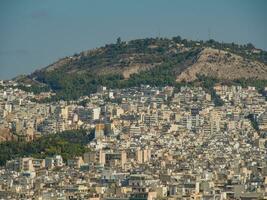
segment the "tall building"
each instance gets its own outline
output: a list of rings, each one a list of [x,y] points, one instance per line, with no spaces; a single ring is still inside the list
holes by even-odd
[[[101,123],[97,124],[96,125],[95,130],[94,139],[99,139],[104,137],[105,125]]]
[[[147,147],[143,148],[137,148],[136,153],[136,161],[139,163],[145,163],[150,161],[151,157],[151,150]]]
[[[123,169],[125,162],[126,164],[127,159],[127,155],[125,151],[123,150],[124,151],[114,152],[109,152],[105,153],[105,165],[110,166],[121,166]]]
[[[220,114],[219,116],[218,112],[214,111],[211,111],[210,113],[210,117],[211,133],[212,133],[220,131]]]
[[[99,107],[95,108],[93,108],[92,111],[92,120],[99,120],[100,118],[101,108]]]
[[[106,162],[106,156],[104,151],[102,150],[100,150],[99,153],[99,164],[100,164],[104,165]]]
[[[23,171],[31,172],[35,171],[35,169],[33,163],[33,158],[29,158],[31,157],[27,158],[21,158],[20,161],[20,170]]]

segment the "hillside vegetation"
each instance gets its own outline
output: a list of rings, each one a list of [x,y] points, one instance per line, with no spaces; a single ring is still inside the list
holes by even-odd
[[[40,70],[38,70],[26,77],[19,79],[23,82],[32,83],[35,91],[47,90],[49,88],[57,93],[53,100],[63,99],[67,100],[76,99],[81,96],[90,94],[96,91],[98,85],[106,85],[112,88],[119,88],[135,86],[142,84],[148,84],[158,86],[170,85],[177,86],[184,82],[199,82],[198,75],[212,78],[221,81],[233,81],[237,83],[240,80],[254,79],[260,81],[267,79],[267,52],[257,49],[251,44],[243,45],[239,45],[232,43],[219,43],[213,40],[205,41],[189,41],[178,36],[171,39],[161,38],[152,38],[133,40],[128,42],[124,42],[118,37],[116,44],[111,44],[92,50],[74,54],[73,56],[66,57]]]
[[[44,158],[48,156],[51,156],[59,154],[62,155],[63,159],[66,160],[72,158],[76,156],[81,156],[86,151],[88,151],[85,146],[91,139],[91,133],[87,135],[87,131],[83,130],[75,130],[73,131],[67,131],[60,133],[47,135],[40,138],[31,142],[19,141],[8,141],[0,143],[0,166],[4,165],[8,159],[9,160],[14,159],[18,157],[32,156],[36,158]]]

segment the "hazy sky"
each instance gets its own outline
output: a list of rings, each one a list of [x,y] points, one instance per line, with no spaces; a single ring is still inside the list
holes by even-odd
[[[116,38],[120,36],[123,40],[127,40],[148,37],[170,37],[178,35],[188,39],[199,39],[205,40],[209,38],[209,29],[211,38],[219,41],[230,42],[236,42],[242,44],[250,42],[259,48],[267,49],[267,1],[262,0],[159,0],[73,0],[0,0],[0,79],[8,79],[20,74],[26,74],[43,67],[55,61],[59,58],[70,55],[80,51],[101,46],[107,43],[115,42]]]

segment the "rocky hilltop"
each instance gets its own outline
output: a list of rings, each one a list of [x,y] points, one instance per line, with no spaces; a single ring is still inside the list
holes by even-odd
[[[218,79],[229,80],[234,80],[243,78],[250,79],[267,79],[267,68],[266,64],[258,61],[247,59],[238,55],[221,50],[208,47],[203,49],[199,54],[197,59],[195,63],[189,67],[184,71],[177,77],[177,81],[184,81],[189,82],[193,81],[197,79],[197,75],[204,75],[209,77],[213,77]]]

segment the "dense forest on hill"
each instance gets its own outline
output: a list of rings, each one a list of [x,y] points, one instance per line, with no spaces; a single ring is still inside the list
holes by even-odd
[[[58,154],[62,155],[63,159],[66,160],[73,157],[77,156],[81,156],[86,151],[88,151],[85,146],[91,139],[91,133],[89,133],[85,130],[73,130],[67,131],[61,133],[55,134],[50,134],[42,137],[31,142],[21,141],[9,141],[0,143],[0,166],[5,164],[7,160],[10,160],[19,157],[23,157],[32,156],[36,158],[44,158],[48,156],[52,156]]]

